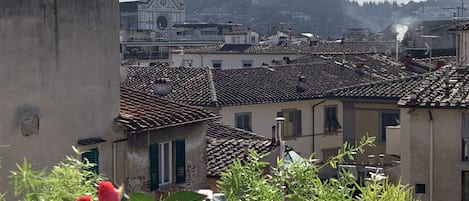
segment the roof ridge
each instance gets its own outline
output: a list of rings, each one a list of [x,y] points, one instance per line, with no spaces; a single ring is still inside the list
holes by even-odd
[[[206,68],[208,80],[209,82],[209,87],[211,95],[211,100],[215,105],[216,107],[218,104],[218,99],[216,90],[215,86],[214,77],[211,69],[210,68]]]
[[[343,87],[329,90],[324,95],[329,96],[327,95],[331,95],[334,92],[346,89],[350,89],[352,88],[366,86],[371,86],[373,85],[391,83],[397,81],[411,80],[412,79],[423,78],[427,76],[429,74],[427,73],[424,74],[421,74],[403,77],[402,78],[398,78],[382,80],[372,82],[364,83],[356,85]]]

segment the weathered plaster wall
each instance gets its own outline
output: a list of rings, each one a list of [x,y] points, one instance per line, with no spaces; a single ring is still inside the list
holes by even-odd
[[[207,126],[205,122],[203,123],[197,123],[157,130],[150,133],[133,134],[129,136],[128,146],[128,152],[126,158],[128,163],[127,164],[126,186],[129,191],[142,191],[149,192],[150,190],[149,147],[151,144],[165,142],[180,139],[185,139],[186,163],[186,184],[171,185],[160,187],[158,192],[152,192],[156,195],[163,192],[185,189],[191,190],[195,190],[203,188],[207,186],[206,153],[206,134]],[[174,175],[172,181],[176,181]]]
[[[8,170],[15,168],[15,163],[21,162],[25,156],[38,168],[53,165],[67,154],[73,154],[72,145],[77,145],[77,140],[92,137],[102,137],[111,142],[114,136],[112,128],[113,119],[118,116],[119,104],[119,75],[118,0],[1,0],[0,6],[0,143],[12,146],[1,150],[0,154],[4,159],[2,163],[3,167],[0,173],[0,188],[4,191]],[[106,143],[99,145],[103,163],[100,168],[103,173],[110,173],[111,167],[110,158],[103,157],[111,152],[110,144]],[[34,134],[28,137],[23,136],[24,131]]]
[[[467,162],[461,162],[462,138],[461,132],[462,126],[462,113],[468,111],[458,110],[452,110],[432,109],[431,113],[434,119],[433,124],[433,134],[434,138],[433,149],[433,182],[433,200],[461,200],[461,182],[462,184],[461,172],[469,170]],[[402,123],[401,122],[402,163],[402,171],[403,181],[413,186],[416,184],[425,184],[426,190],[426,194],[418,194],[423,201],[430,200],[429,196],[430,188],[430,168],[429,151],[430,121],[429,110],[425,109],[401,109]]]

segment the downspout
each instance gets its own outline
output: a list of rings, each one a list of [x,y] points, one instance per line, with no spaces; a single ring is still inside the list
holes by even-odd
[[[323,100],[318,103],[314,104],[312,107],[312,137],[313,135],[312,141],[313,141],[312,143],[313,153],[315,153],[315,108],[319,105],[327,101],[325,100]]]
[[[204,67],[203,57],[202,54],[198,54],[200,57],[201,62],[201,66],[199,67]]]
[[[430,122],[429,129],[429,134],[430,132],[429,141],[429,161],[430,165],[429,170],[430,171],[429,176],[430,180],[429,187],[430,191],[429,193],[430,197],[430,201],[433,201],[433,162],[434,164],[433,157],[433,140],[434,142],[433,135],[433,116],[431,110],[431,109],[428,110],[429,118],[429,124]]]

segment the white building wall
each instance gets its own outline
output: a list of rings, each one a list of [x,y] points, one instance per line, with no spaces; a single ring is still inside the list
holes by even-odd
[[[191,54],[183,54],[173,53],[170,57],[173,66],[181,66],[183,60],[186,60],[184,67],[189,67],[188,62],[192,62],[192,67],[213,67],[213,61],[222,61],[222,69],[228,69],[241,68],[243,65],[243,61],[252,61],[252,67],[258,67],[265,63],[271,65],[273,60],[279,61],[283,61],[283,57],[288,57],[292,60],[296,59],[300,56],[297,54]]]
[[[221,121],[230,125],[235,126],[235,113],[252,112],[252,128],[254,132],[270,138],[272,133],[272,126],[276,125],[275,118],[277,113],[285,109],[297,109],[302,111],[302,136],[295,139],[287,139],[286,141],[288,145],[292,147],[304,157],[308,157],[315,152],[316,152],[315,158],[323,159],[321,151],[323,149],[341,147],[342,143],[342,133],[338,132],[333,134],[331,133],[324,135],[324,105],[337,105],[338,113],[338,120],[341,125],[342,123],[342,104],[338,101],[328,101],[315,107],[315,114],[314,118],[315,126],[315,140],[314,144],[315,150],[313,150],[313,110],[312,106],[321,102],[321,100],[312,100],[308,101],[303,101],[279,103],[263,104],[236,106],[224,107],[219,111],[222,117]]]

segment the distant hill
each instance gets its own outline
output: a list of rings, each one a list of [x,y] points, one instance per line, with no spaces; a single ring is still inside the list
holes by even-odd
[[[430,0],[424,3],[409,2],[408,4],[399,4],[395,2],[367,3],[360,5],[356,2],[347,0],[291,0],[287,1],[277,0],[186,0],[186,5],[187,21],[194,22],[224,22],[231,21],[244,24],[253,28],[265,34],[267,32],[269,23],[282,22],[290,24],[293,29],[304,32],[310,32],[326,36],[340,37],[344,28],[369,28],[373,31],[380,31],[385,27],[393,23],[401,20],[410,18],[421,19],[447,19],[452,18],[456,10],[451,8],[460,6],[460,0]],[[469,12],[465,15],[469,16]]]

